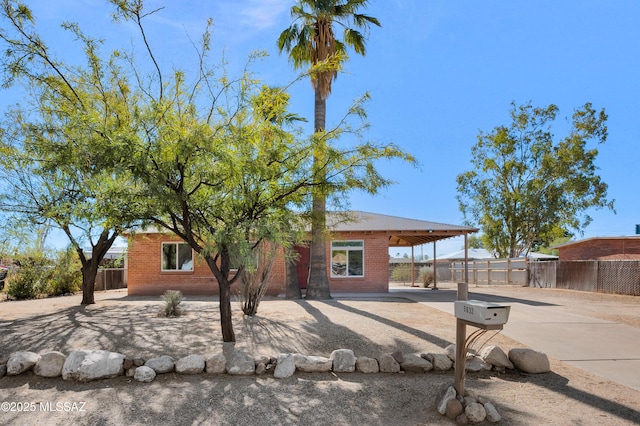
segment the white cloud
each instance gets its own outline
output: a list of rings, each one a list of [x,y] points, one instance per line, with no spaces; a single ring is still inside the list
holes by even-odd
[[[293,2],[280,0],[249,0],[247,5],[241,11],[243,24],[258,30],[262,30],[270,28],[276,25],[280,26],[280,21],[283,16],[288,16],[289,11]]]

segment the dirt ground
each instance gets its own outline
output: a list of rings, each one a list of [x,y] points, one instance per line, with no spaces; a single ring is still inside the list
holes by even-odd
[[[97,304],[81,307],[79,296],[0,303],[0,362],[6,361],[10,353],[17,350],[70,352],[75,349],[105,349],[145,358],[166,354],[176,358],[190,354],[210,355],[238,348],[257,356],[291,352],[327,356],[337,348],[351,348],[357,356],[372,356],[399,351],[410,353],[440,352],[455,339],[455,319],[450,315],[391,294],[383,298],[335,298],[329,301],[289,301],[278,299],[263,300],[256,318],[243,317],[239,307],[234,305],[235,344],[222,344],[216,298],[185,298],[186,316],[170,319],[157,317],[162,302],[157,298],[128,297],[124,290],[96,294]],[[453,424],[438,414],[435,406],[444,389],[453,382],[453,371],[442,373],[363,374],[353,373],[296,374],[289,379],[276,379],[271,375],[240,377],[224,375],[183,376],[174,374],[159,375],[151,384],[142,384],[125,377],[86,383],[41,378],[31,374],[0,378],[0,403],[8,402],[14,411],[0,410],[0,424],[30,425],[35,424],[152,424],[197,425],[213,424],[256,425],[302,424],[397,425]],[[525,425],[640,425],[640,392],[551,359],[552,373],[532,375],[512,371],[467,374],[466,387],[493,401],[503,418],[500,424]],[[594,316],[610,311],[608,318],[638,327],[640,298],[545,290],[543,295],[528,293],[537,289],[513,288],[518,297],[556,297],[555,302],[583,298]],[[489,341],[505,350],[522,345],[499,334]],[[596,309],[598,303],[607,309]]]

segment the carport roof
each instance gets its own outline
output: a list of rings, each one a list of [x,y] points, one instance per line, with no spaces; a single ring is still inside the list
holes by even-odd
[[[385,233],[388,237],[390,247],[409,247],[434,242],[440,240],[477,232],[477,228],[400,217],[360,211],[351,211],[343,213],[330,213],[327,217],[327,226],[331,231],[343,233],[358,232]]]

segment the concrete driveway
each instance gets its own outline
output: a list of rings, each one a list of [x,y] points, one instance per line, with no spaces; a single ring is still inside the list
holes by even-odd
[[[510,317],[502,332],[504,335],[566,363],[640,391],[640,328],[603,318],[623,310],[640,318],[640,298],[628,297],[611,300],[611,296],[601,295],[603,302],[598,305],[598,295],[561,290],[490,286],[479,287],[469,286],[469,299],[473,299],[511,305]],[[442,288],[437,291],[422,288],[400,287],[391,287],[389,292],[404,297],[453,315],[453,302],[456,298],[456,284],[439,284]]]

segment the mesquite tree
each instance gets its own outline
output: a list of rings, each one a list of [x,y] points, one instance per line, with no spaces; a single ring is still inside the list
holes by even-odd
[[[558,112],[556,105],[540,108],[527,104],[517,107],[512,103],[510,126],[497,126],[488,134],[480,133],[477,144],[472,148],[472,169],[457,177],[460,207],[465,216],[478,222],[482,229],[484,247],[502,257],[516,257],[535,246],[544,245],[574,230],[578,232],[592,221],[586,211],[591,207],[613,209],[613,201],[607,201],[607,186],[598,175],[595,161],[599,150],[588,147],[588,143],[604,144],[607,135],[605,110],[597,111],[588,103],[573,113],[568,134],[557,140],[550,130]]]

